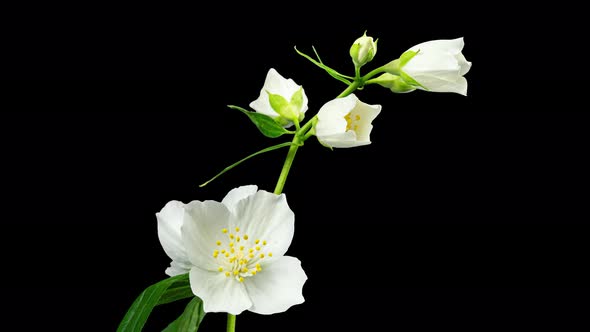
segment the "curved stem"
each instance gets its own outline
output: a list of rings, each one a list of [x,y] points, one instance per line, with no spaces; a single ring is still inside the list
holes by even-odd
[[[374,76],[380,73],[385,72],[384,67],[385,66],[381,66],[371,71],[362,77],[363,82],[364,82],[370,79]]]
[[[227,322],[227,327],[226,332],[235,332],[236,316],[228,313]]]

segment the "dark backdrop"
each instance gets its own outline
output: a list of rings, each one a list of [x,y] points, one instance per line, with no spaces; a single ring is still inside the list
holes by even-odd
[[[2,150],[2,292],[9,309],[2,309],[2,322],[18,330],[114,331],[132,301],[144,288],[164,278],[169,261],[158,242],[155,215],[168,200],[220,200],[232,188],[250,183],[272,192],[287,151],[275,151],[250,160],[202,189],[197,186],[231,163],[261,148],[286,140],[263,138],[242,114],[226,107],[229,103],[245,107],[257,97],[269,67],[303,85],[309,98],[310,116],[345,87],[295,53],[294,46],[310,54],[314,45],[327,65],[350,74],[349,46],[365,31],[380,41],[376,60],[367,69],[391,60],[416,43],[432,39],[465,37],[464,55],[474,64],[468,75],[469,96],[416,92],[398,96],[374,85],[356,93],[364,102],[381,104],[384,110],[374,122],[371,146],[328,151],[311,138],[299,152],[284,190],[296,215],[296,234],[289,253],[300,258],[309,277],[304,289],[305,303],[269,317],[245,313],[238,318],[238,331],[269,331],[317,328],[333,330],[456,331],[588,330],[588,254],[587,171],[588,117],[554,69],[567,42],[540,13],[544,7],[520,11],[502,3],[489,6],[406,4],[379,6],[370,3],[320,12],[317,6],[276,4],[267,6],[212,4],[206,6],[141,5],[48,5],[14,9],[3,30],[2,103],[0,142]],[[180,313],[184,302],[158,307],[145,330],[158,331]],[[223,331],[225,315],[209,314],[202,325],[202,331]]]

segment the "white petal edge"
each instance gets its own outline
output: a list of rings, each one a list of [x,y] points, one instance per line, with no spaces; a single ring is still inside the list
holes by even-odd
[[[167,203],[160,212],[156,213],[158,234],[158,237],[163,248],[166,253],[176,264],[172,264],[166,271],[168,275],[172,276],[171,274],[181,274],[188,271],[177,273],[190,266],[190,264],[182,238],[181,231],[184,215],[184,208],[185,204],[179,201],[174,200]]]
[[[271,314],[283,312],[294,305],[304,303],[304,298],[302,292],[303,286],[307,279],[307,277],[301,266],[301,262],[296,258],[288,256],[284,256],[279,259],[271,263],[262,266],[262,271],[252,277],[247,278],[244,282],[252,303],[252,307],[248,310],[260,314]]]
[[[229,209],[233,212],[237,203],[241,200],[249,196],[254,194],[259,188],[255,185],[244,185],[246,186],[241,186],[233,189],[229,191],[227,195],[223,198],[222,203]]]
[[[188,258],[193,265],[206,270],[216,271],[219,265],[213,256],[213,252],[217,249],[216,240],[226,240],[226,236],[222,232],[222,228],[228,228],[231,213],[225,205],[219,202],[213,201],[194,201],[187,204],[185,208],[184,222],[182,228],[182,234]]]
[[[226,312],[234,315],[238,315],[252,306],[252,303],[246,291],[244,284],[239,282],[234,277],[226,277],[223,273],[218,272],[207,271],[194,266],[190,271],[189,276],[191,289],[195,295],[203,300],[203,308],[205,312]]]

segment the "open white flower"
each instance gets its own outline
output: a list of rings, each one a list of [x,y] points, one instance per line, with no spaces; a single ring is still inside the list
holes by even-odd
[[[296,258],[284,255],[292,240],[294,232],[294,214],[288,205],[284,194],[277,195],[262,190],[258,191],[256,185],[238,187],[229,192],[221,202],[211,201],[193,201],[183,206],[175,203],[168,203],[169,208],[177,211],[182,210],[184,215],[179,232],[175,231],[159,237],[168,255],[173,259],[172,266],[179,265],[184,269],[187,258],[190,269],[190,284],[194,294],[202,299],[205,312],[226,312],[236,315],[246,310],[261,314],[271,314],[285,311],[292,306],[303,302],[302,289],[307,277],[301,266],[301,262]],[[174,218],[166,218],[172,213],[160,213],[159,223],[167,224],[158,230],[177,229],[178,221]],[[171,255],[169,248],[183,248]],[[181,234],[180,238],[176,236],[168,236],[172,234]]]
[[[292,117],[296,117],[300,122],[308,108],[308,99],[304,91],[301,86],[296,84],[292,79],[286,79],[282,76],[272,67],[268,72],[262,89],[261,90],[259,98],[250,103],[250,107],[257,112],[264,114],[280,122],[283,126],[287,128],[293,125]],[[271,102],[270,95],[276,95],[281,97],[286,102],[284,110],[278,109],[276,104],[274,108]]]
[[[354,94],[350,94],[349,96],[332,100],[323,105],[318,112],[317,116],[318,121],[315,127],[315,134],[320,142],[329,147],[346,148],[371,144],[370,135],[373,127],[371,123],[381,111],[381,105],[370,105],[360,101]]]
[[[463,76],[468,72],[471,67],[471,62],[467,61],[462,52],[464,46],[464,42],[463,38],[448,40],[435,40],[422,43],[411,48],[407,51],[418,52],[404,64],[400,64],[402,77],[408,84],[413,85],[417,88],[435,92],[452,92],[467,95],[467,81]],[[416,82],[419,84],[411,84]]]

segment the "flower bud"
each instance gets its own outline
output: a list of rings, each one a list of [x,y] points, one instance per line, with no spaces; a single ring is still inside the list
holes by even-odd
[[[355,65],[355,67],[359,68],[369,62],[373,59],[377,51],[377,40],[374,41],[372,37],[368,37],[365,32],[363,36],[357,39],[353,44],[350,49],[350,55]]]

